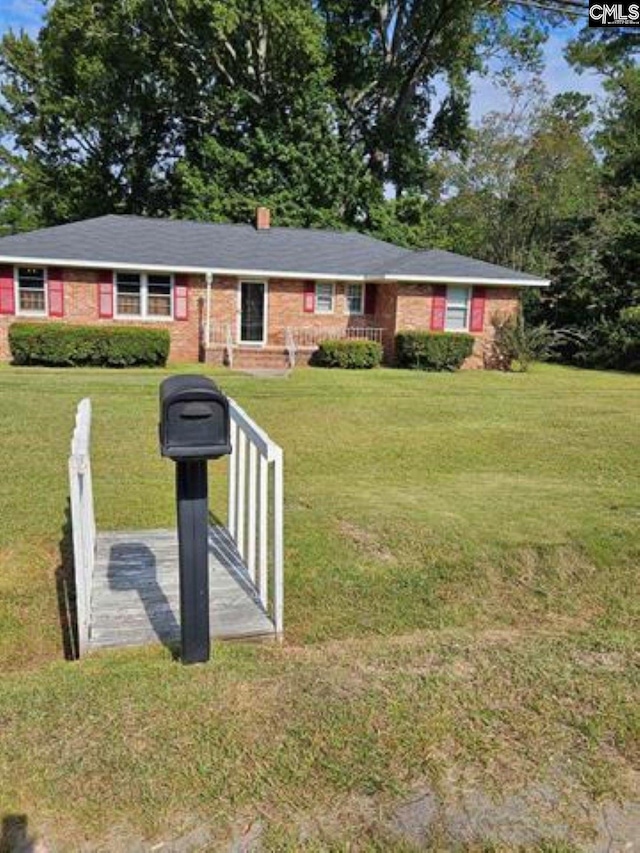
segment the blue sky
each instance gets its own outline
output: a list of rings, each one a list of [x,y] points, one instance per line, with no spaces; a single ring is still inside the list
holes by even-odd
[[[0,0],[0,32],[4,32],[11,27],[15,29],[23,28],[30,32],[37,31],[42,15],[44,4],[39,0]]]
[[[544,49],[545,60],[542,78],[550,95],[569,90],[575,90],[598,97],[602,93],[601,78],[596,74],[590,73],[579,75],[568,65],[563,56],[563,50],[569,38],[575,34],[575,28],[569,25],[556,28],[550,37]],[[31,33],[35,33],[39,27],[44,7],[42,0],[0,0],[0,34],[10,28],[18,29],[23,28]],[[473,77],[474,92],[471,108],[472,119],[475,123],[488,111],[501,109],[507,105],[507,97],[505,92],[488,78]]]
[[[576,28],[570,25],[555,28],[544,46],[544,66],[541,76],[547,90],[551,96],[567,91],[576,91],[593,96],[598,99],[603,95],[602,76],[593,72],[577,73],[565,60],[563,53],[568,41],[576,35]],[[489,78],[475,77],[473,81],[474,94],[471,106],[472,119],[475,123],[488,111],[501,109],[507,106],[507,96],[504,90]],[[522,77],[523,82],[527,79]]]

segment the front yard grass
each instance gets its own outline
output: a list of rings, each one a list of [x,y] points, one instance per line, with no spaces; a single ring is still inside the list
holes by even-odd
[[[116,825],[127,841],[212,820],[223,834],[235,821],[260,821],[266,849],[316,849],[414,848],[393,834],[387,812],[398,798],[426,780],[445,802],[465,783],[497,794],[534,784],[558,786],[568,804],[633,795],[639,755],[637,566],[640,559],[639,379],[631,376],[537,366],[528,376],[473,372],[445,375],[383,370],[364,373],[300,370],[280,381],[223,373],[212,374],[285,449],[286,514],[286,643],[283,647],[218,645],[210,666],[184,669],[159,648],[108,653],[74,664],[62,663],[56,584],[67,492],[66,460],[75,404],[88,394],[94,405],[93,465],[99,529],[173,525],[173,471],[157,452],[157,387],[166,372],[0,369],[0,427],[4,452],[0,500],[0,815],[25,813],[34,826],[73,850],[81,837],[106,837]],[[224,508],[224,465],[211,465],[212,509]],[[566,819],[577,837],[590,831],[569,808]],[[338,809],[346,814],[331,830],[325,815]]]

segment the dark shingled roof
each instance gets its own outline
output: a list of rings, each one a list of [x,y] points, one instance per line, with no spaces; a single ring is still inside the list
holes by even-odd
[[[540,277],[506,268],[501,266],[443,250],[436,250],[414,251],[393,265],[389,272],[395,275],[405,277],[424,274],[427,269],[430,276],[446,278],[455,277],[463,277],[512,280],[516,278],[525,281],[540,282]]]
[[[515,280],[525,284],[540,280],[528,275],[449,253],[437,251],[413,252],[353,231],[343,231],[273,227],[267,230],[259,230],[249,225],[218,224],[122,215],[109,215],[78,222],[0,238],[0,261],[31,261],[112,266],[167,267],[171,269],[256,272],[274,275],[299,273],[314,276],[394,278],[394,274],[419,278],[445,275]]]

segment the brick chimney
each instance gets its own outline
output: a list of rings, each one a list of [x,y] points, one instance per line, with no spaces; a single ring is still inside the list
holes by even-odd
[[[270,223],[271,213],[270,209],[266,207],[261,206],[256,208],[256,230],[270,230]]]

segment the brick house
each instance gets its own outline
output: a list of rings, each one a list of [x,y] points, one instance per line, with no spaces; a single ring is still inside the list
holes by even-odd
[[[481,367],[489,361],[493,316],[517,312],[522,288],[547,286],[548,280],[440,250],[410,251],[356,232],[270,227],[269,210],[259,207],[255,226],[206,223],[112,215],[0,238],[0,359],[9,360],[7,333],[9,325],[19,319],[64,323],[101,324],[152,324],[170,330],[172,362],[204,361],[237,367],[280,366],[307,361],[320,340],[329,337],[362,337],[382,342],[387,360],[392,360],[395,332],[408,329],[469,331],[477,341],[466,367]]]

